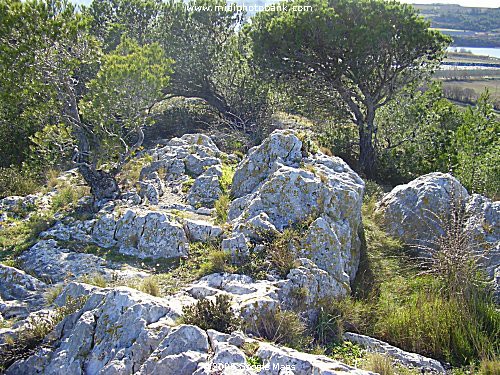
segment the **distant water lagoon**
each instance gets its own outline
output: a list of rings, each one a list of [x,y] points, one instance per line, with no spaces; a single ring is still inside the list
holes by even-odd
[[[448,47],[448,51],[451,52],[461,52],[461,50],[464,50],[469,51],[474,55],[488,56],[493,57],[500,58],[500,48],[488,48],[468,47],[454,46],[452,47]]]

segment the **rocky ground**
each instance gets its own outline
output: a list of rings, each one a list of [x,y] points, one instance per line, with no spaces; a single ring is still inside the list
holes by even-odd
[[[324,155],[298,134],[287,130],[277,130],[241,159],[221,152],[208,136],[200,134],[185,135],[147,152],[136,184],[115,201],[95,202],[97,212],[84,215],[58,215],[54,223],[9,265],[0,264],[0,320],[9,321],[0,331],[0,353],[10,353],[13,343],[44,318],[54,323],[40,344],[29,348],[8,363],[7,374],[301,374],[368,373],[324,356],[305,353],[260,340],[252,322],[266,311],[296,311],[304,321],[314,320],[318,301],[348,295],[359,265],[362,231],[361,210],[365,183],[341,158]],[[500,276],[500,204],[478,195],[471,195],[450,175],[434,173],[397,187],[378,203],[377,212],[390,234],[413,246],[425,257],[445,226],[439,215],[452,212],[455,204],[466,208],[466,221],[482,263],[490,278],[498,283]],[[221,295],[231,296],[231,309],[244,321],[244,331],[225,333],[181,323],[185,308],[205,299],[214,300]],[[0,230],[23,220],[49,205],[54,193],[47,193],[26,197],[10,197],[0,200]],[[362,335],[346,334],[345,339],[389,356],[406,366],[444,372],[443,366],[437,361],[395,348],[386,343]],[[207,248],[222,254],[228,265],[226,270],[184,280],[175,270],[185,269]],[[155,296],[130,288],[159,272],[170,274],[170,294]],[[292,230],[300,234],[286,244],[289,250],[269,260],[270,246]],[[90,278],[103,280],[106,285],[94,286],[84,282]],[[78,207],[88,204],[88,197],[80,199]],[[71,171],[63,179],[78,178]]]

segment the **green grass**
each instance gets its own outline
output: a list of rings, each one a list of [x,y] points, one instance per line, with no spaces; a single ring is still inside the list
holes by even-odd
[[[117,180],[124,190],[128,190],[136,185],[140,178],[140,173],[142,169],[153,161],[152,156],[148,154],[144,154],[146,155],[140,157],[131,159],[123,168],[117,176]]]
[[[228,194],[224,194],[219,197],[219,199],[215,202],[214,209],[215,207],[214,216],[214,222],[217,224],[223,224],[227,222],[229,207],[231,202],[230,198]]]
[[[381,230],[373,213],[373,201],[364,204],[364,224],[366,241],[359,272],[354,288],[354,297],[328,303],[327,315],[337,319],[340,325],[339,330],[353,331],[381,339],[405,350],[415,352],[450,363],[455,366],[462,366],[479,361],[493,359],[499,351],[500,325],[500,314],[488,295],[478,287],[465,298],[459,294],[450,293],[451,286],[439,278],[421,273],[406,255],[404,249]],[[476,288],[471,279],[472,288]]]
[[[182,182],[182,192],[186,194],[187,194],[193,185],[195,180],[194,178],[188,176],[188,178],[187,180]]]
[[[33,173],[25,170],[20,170],[14,167],[8,168],[0,168],[0,198],[8,196],[18,195],[23,196],[35,193],[40,190],[41,186],[39,179],[33,177]]]
[[[222,166],[222,175],[220,179],[220,182],[222,190],[225,194],[229,194],[231,189],[232,181],[234,176],[236,165],[224,164]]]
[[[223,224],[227,222],[228,213],[231,202],[230,190],[231,190],[232,181],[235,171],[235,165],[223,164],[222,167],[222,175],[220,179],[220,183],[221,187],[223,193],[215,203],[214,207],[215,209],[214,216],[214,220],[216,224]]]
[[[395,370],[391,360],[389,357],[380,354],[374,353],[370,353],[365,360],[364,369],[374,372],[380,375],[395,375]]]
[[[75,187],[66,183],[58,185],[58,190],[51,200],[50,208],[33,213],[25,220],[12,219],[10,224],[4,227],[0,228],[0,262],[12,262],[20,254],[36,243],[39,234],[52,226],[55,222],[54,215],[62,212],[69,213],[75,208],[76,204],[80,198],[88,193],[88,188],[79,186]]]
[[[31,215],[29,219],[24,221],[18,220],[14,221],[11,225],[6,226],[0,229],[0,260],[2,263],[7,262],[15,262],[15,258],[24,251],[35,244],[39,234],[41,232],[48,229],[55,221],[53,218],[53,214],[49,212],[42,212]]]
[[[91,274],[85,275],[84,276],[80,278],[80,281],[87,284],[96,286],[101,288],[105,288],[109,285],[108,284],[107,280],[105,279],[103,275],[96,273],[95,274]]]
[[[139,290],[145,293],[149,294],[153,296],[158,297],[161,295],[160,286],[159,287],[158,277],[154,276],[149,277],[145,278],[140,282],[138,289]]]
[[[313,339],[308,333],[305,323],[301,320],[296,312],[283,310],[278,307],[276,308],[261,308],[258,314],[255,315],[254,318],[245,322],[245,330],[263,339],[299,350],[303,350],[311,345]]]

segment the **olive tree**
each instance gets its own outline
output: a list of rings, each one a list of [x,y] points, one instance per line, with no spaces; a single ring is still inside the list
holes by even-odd
[[[449,38],[436,31],[429,29],[429,25],[411,6],[394,1],[372,0],[297,0],[285,3],[286,9],[271,9],[257,14],[249,28],[253,43],[254,58],[271,76],[282,79],[313,80],[337,93],[348,108],[353,122],[357,125],[359,137],[359,169],[368,177],[374,177],[376,170],[377,125],[375,119],[377,109],[385,105],[396,94],[406,86],[419,80],[437,67],[444,54]]]
[[[161,89],[168,84],[171,60],[166,58],[160,46],[154,43],[140,46],[133,40],[123,37],[121,42],[113,52],[105,55],[99,72],[87,85],[88,92],[79,102],[72,89],[69,85],[64,93],[67,104],[67,119],[71,124],[77,144],[73,160],[78,166],[80,172],[91,188],[92,193],[96,199],[115,198],[120,192],[115,177],[126,163],[141,146],[144,140],[144,128],[152,122],[152,108],[162,98]]]

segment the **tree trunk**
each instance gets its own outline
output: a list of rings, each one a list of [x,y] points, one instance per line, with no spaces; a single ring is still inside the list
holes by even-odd
[[[66,81],[67,104],[65,111],[70,120],[72,127],[72,133],[78,142],[78,149],[74,157],[73,161],[77,163],[78,169],[85,181],[91,187],[91,193],[96,200],[107,199],[114,199],[118,197],[120,193],[119,187],[114,175],[104,171],[96,169],[95,165],[90,160],[90,144],[88,136],[89,131],[85,129],[84,125],[81,121],[78,109],[76,98],[73,90]]]
[[[81,164],[78,169],[81,174],[91,189],[91,193],[96,200],[109,199],[115,199],[119,196],[120,192],[118,184],[116,181],[115,176],[105,171],[96,169],[86,164]]]
[[[362,172],[366,178],[373,179],[376,173],[376,153],[374,148],[373,143],[372,133],[368,131],[364,125],[360,125],[359,128],[359,145],[360,149],[359,158],[359,167]]]
[[[375,111],[372,106],[367,106],[366,118],[358,120],[359,142],[360,151],[359,156],[359,168],[367,179],[374,179],[376,176],[376,171],[377,157],[374,143],[375,127],[374,123]]]

